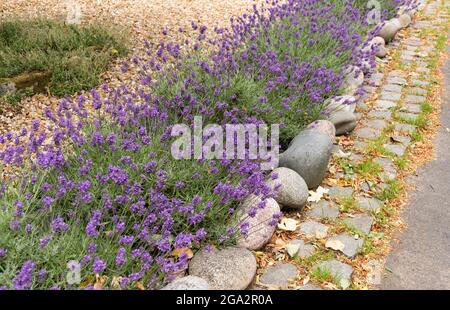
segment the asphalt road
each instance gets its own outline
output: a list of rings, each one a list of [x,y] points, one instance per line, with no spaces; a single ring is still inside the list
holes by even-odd
[[[404,219],[408,226],[398,237],[400,244],[393,244],[393,251],[388,257],[386,263],[387,270],[380,286],[381,289],[450,289],[450,131],[446,128],[450,128],[450,58],[445,64],[443,71],[445,75],[445,86],[443,107],[441,117],[442,125],[436,138],[435,143],[437,159],[429,163],[418,171],[418,176],[414,178],[415,190],[410,196],[410,203],[404,213]],[[450,56],[450,45],[446,51]]]

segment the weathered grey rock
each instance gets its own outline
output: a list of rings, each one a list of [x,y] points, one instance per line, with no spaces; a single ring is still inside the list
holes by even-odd
[[[394,163],[391,159],[387,158],[376,158],[375,157],[374,162],[379,164],[383,169],[383,173],[381,175],[384,179],[391,180],[393,180],[397,178],[397,171],[396,167]]]
[[[388,21],[387,21],[380,31],[378,35],[383,38],[385,42],[389,42],[393,40],[395,37],[397,33],[402,27],[399,20],[397,19],[393,19]]]
[[[356,127],[357,123],[355,114],[348,111],[340,111],[338,112],[332,113],[329,120],[334,124],[336,131],[336,135],[343,135],[348,134],[353,131]]]
[[[408,14],[403,14],[398,17],[398,18],[402,27],[403,28],[404,28],[408,27],[411,23],[412,20],[410,15]]]
[[[428,93],[427,90],[419,87],[413,87],[408,90],[408,93],[414,95],[426,95]]]
[[[2,96],[8,93],[11,93],[15,91],[16,90],[16,86],[15,83],[9,82],[5,83],[0,83],[0,96]]]
[[[377,100],[375,104],[376,107],[381,110],[386,110],[397,106],[397,103],[393,102],[394,101],[384,100]]]
[[[189,274],[205,279],[210,285],[212,290],[242,290],[247,288],[252,281],[256,273],[256,260],[253,254],[247,249],[235,247],[230,247],[221,250],[215,249],[209,252],[204,250],[195,254],[189,264]]]
[[[370,85],[372,85],[376,87],[381,86],[384,76],[384,74],[380,72],[376,72],[378,73],[373,73],[370,77],[368,81]]]
[[[375,120],[370,120],[366,123],[369,127],[380,130],[381,130],[388,126],[387,125],[386,121],[379,119],[373,119]]]
[[[356,137],[363,139],[374,139],[380,136],[381,134],[381,132],[379,130],[368,127],[364,127],[364,128],[357,129],[354,134],[355,134]]]
[[[313,267],[313,270],[319,269],[323,271],[328,271],[337,281],[342,280],[346,281],[350,283],[352,274],[353,274],[353,268],[349,265],[341,262],[335,259],[333,259],[333,260],[321,262],[317,264]]]
[[[274,215],[279,213],[281,211],[277,202],[273,198],[268,198],[263,209],[258,208],[258,204],[261,202],[261,198],[251,195],[244,200],[240,209],[239,210],[239,217],[241,222],[247,222],[249,225],[249,232],[246,237],[242,236],[237,241],[238,246],[253,250],[261,249],[271,238],[275,231],[276,227],[270,223]],[[248,212],[252,209],[257,210],[255,217],[249,217]]]
[[[391,76],[387,78],[387,82],[391,84],[404,85],[408,84],[407,83],[406,79],[401,77],[393,76]]]
[[[364,52],[376,51],[376,56],[382,58],[386,56],[387,52],[387,50],[385,46],[385,41],[382,37],[378,36],[376,37],[375,37],[370,41],[368,42],[366,47],[364,48],[363,49]]]
[[[370,231],[373,223],[373,219],[371,216],[364,214],[358,214],[351,218],[344,219],[344,223],[351,227],[353,227],[366,234],[369,234]]]
[[[345,255],[350,258],[354,258],[364,243],[364,239],[356,239],[352,236],[345,234],[339,234],[328,239],[325,246],[341,252]]]
[[[401,93],[403,88],[401,85],[392,84],[388,84],[384,86],[383,86],[382,90],[390,92]]]
[[[358,140],[354,142],[354,148],[357,150],[363,150],[367,148],[368,147],[368,143],[361,141]]]
[[[399,101],[401,98],[401,94],[392,92],[382,91],[380,95],[380,97],[382,100],[395,101]]]
[[[300,232],[308,238],[313,238],[322,239],[326,237],[328,232],[328,228],[326,225],[310,220],[304,221],[306,222],[301,223],[299,228]]]
[[[322,200],[321,201],[313,205],[311,209],[308,211],[307,215],[310,217],[322,218],[335,219],[339,216],[339,210],[336,208],[331,206],[329,201]]]
[[[290,280],[294,280],[298,276],[298,272],[297,268],[293,265],[288,263],[278,263],[268,267],[260,279],[260,283],[264,285],[273,286],[284,288],[288,286]]]
[[[413,125],[408,124],[396,123],[395,126],[395,130],[400,132],[404,132],[411,133],[415,131],[417,127]]]
[[[288,168],[282,167],[272,170],[271,177],[276,175],[279,177],[276,179],[271,178],[267,183],[273,188],[277,189],[276,197],[274,198],[278,203],[282,207],[290,208],[300,210],[304,207],[307,201],[309,194],[307,185],[301,176],[296,172]]]
[[[344,91],[345,94],[353,96],[358,89],[363,85],[364,81],[364,75],[363,71],[359,68],[355,66],[351,66],[343,73],[345,74],[344,79],[343,87]],[[355,111],[350,111],[353,112]]]
[[[404,120],[406,120],[408,122],[412,121],[416,121],[417,120],[419,116],[415,114],[411,113],[399,112],[395,113]]]
[[[288,243],[286,247],[286,252],[292,257],[298,257],[302,259],[306,258],[312,255],[315,251],[315,250],[314,246],[310,244],[305,244],[304,240],[298,239],[297,240],[293,240]]]
[[[305,131],[294,138],[289,147],[285,152],[280,155],[279,162],[279,166],[289,168],[297,172],[303,178],[310,189],[319,186],[325,176],[331,156],[332,146],[332,141],[328,135],[319,132]]]
[[[333,98],[329,100],[327,105],[327,109],[333,113],[335,113],[341,111],[347,111],[352,113],[355,111],[356,107],[357,100],[354,96],[346,95],[344,96],[338,96]]]
[[[323,289],[315,285],[311,284],[307,283],[309,284],[303,285],[297,288],[297,290],[323,290]]]
[[[417,104],[424,103],[426,100],[427,99],[423,96],[411,95],[407,95],[405,98],[405,103],[410,103]]]
[[[417,80],[419,79],[413,79],[412,81],[412,85],[416,87],[424,87],[429,85],[431,83],[427,81]]]
[[[336,135],[336,130],[334,124],[328,120],[318,120],[314,122],[307,126],[307,130],[312,130],[320,132],[329,135],[332,140],[333,140]]]
[[[373,110],[368,113],[368,116],[374,118],[389,120],[392,118],[392,112],[388,111],[379,111]]]
[[[405,136],[395,135],[396,136],[392,136],[391,139],[392,141],[400,143],[404,145],[404,146],[408,146],[411,142],[411,138],[409,136]]]
[[[383,204],[381,201],[375,198],[359,197],[355,199],[356,200],[359,207],[360,208],[364,210],[371,211],[376,211],[382,208]]]
[[[417,104],[407,104],[401,109],[403,109],[411,113],[416,113],[418,114],[422,112],[422,110],[421,105]]]
[[[385,144],[384,147],[386,150],[392,153],[397,156],[401,157],[404,155],[406,151],[406,147],[404,145],[398,144]]]
[[[428,68],[424,67],[418,67],[417,69],[416,67],[416,72],[424,74],[428,74],[432,71]]]
[[[191,275],[189,275],[175,280],[163,288],[161,289],[164,290],[211,290],[210,286],[207,281],[199,277]]]
[[[332,187],[330,187],[329,190],[328,194],[331,199],[336,199],[350,197],[353,195],[354,191],[352,187],[334,186]]]

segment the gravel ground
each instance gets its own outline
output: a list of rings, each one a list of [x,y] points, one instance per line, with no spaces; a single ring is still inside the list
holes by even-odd
[[[13,17],[26,18],[44,17],[64,21],[68,14],[68,3],[78,3],[81,10],[81,24],[93,23],[113,27],[129,39],[130,55],[138,55],[142,53],[142,47],[145,39],[152,43],[156,44],[161,41],[163,27],[169,30],[169,39],[180,42],[190,35],[188,31],[182,34],[178,32],[178,28],[190,29],[190,24],[192,20],[212,28],[216,25],[222,27],[228,25],[230,17],[240,15],[251,8],[253,4],[265,2],[261,0],[0,0],[0,19]],[[55,108],[59,98],[41,94],[22,100],[19,110],[0,113],[0,134],[9,131],[16,131],[29,124],[32,119],[43,119],[42,112],[45,107]],[[106,81],[114,83],[118,79],[119,65],[123,60],[119,60],[112,64],[110,70],[102,76]]]

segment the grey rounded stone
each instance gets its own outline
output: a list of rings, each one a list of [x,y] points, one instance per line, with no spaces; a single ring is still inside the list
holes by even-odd
[[[313,270],[318,269],[330,272],[333,277],[338,280],[345,280],[350,282],[351,281],[351,277],[353,273],[353,268],[349,265],[341,262],[335,259],[333,259],[333,260],[321,262],[317,264],[313,267]]]
[[[235,247],[231,247],[220,250],[214,249],[209,252],[204,250],[195,254],[189,264],[189,274],[205,279],[210,285],[211,289],[218,290],[244,290],[250,285],[256,273],[257,265],[254,255],[247,249]]]
[[[325,225],[315,221],[311,220],[307,220],[307,221],[301,223],[299,229],[300,233],[304,235],[307,238],[313,238],[322,239],[326,237],[328,233],[328,227]]]
[[[327,120],[318,120],[314,122],[307,126],[307,130],[317,131],[329,135],[332,140],[336,135],[336,130],[334,124]]]
[[[307,184],[299,174],[293,170],[283,167],[281,167],[274,170],[271,175],[276,175],[279,177],[276,179],[270,179],[267,183],[273,188],[277,188],[277,193],[274,199],[283,207],[295,209],[300,210],[304,207],[307,201],[309,195],[308,188]]]
[[[378,35],[383,38],[386,41],[384,42],[388,42],[392,41],[397,33],[402,27],[399,20],[397,19],[392,19],[388,21],[384,24]]]
[[[289,168],[297,172],[303,178],[310,189],[318,186],[324,178],[327,171],[331,155],[333,143],[329,136],[320,132],[308,131],[304,131],[295,137],[286,151],[280,155],[279,162],[279,166]]]
[[[344,80],[343,87],[345,94],[350,95],[354,95],[357,90],[363,85],[364,81],[364,75],[363,71],[359,68],[355,66],[349,66],[344,73]]]
[[[408,14],[403,14],[399,16],[398,19],[402,27],[403,28],[404,28],[408,27],[411,23],[412,20],[410,15]]]
[[[281,212],[279,205],[274,199],[270,198],[266,199],[266,203],[263,209],[258,208],[258,204],[262,201],[259,197],[250,194],[243,202],[241,207],[238,212],[241,223],[245,221],[249,224],[249,232],[246,237],[242,236],[237,240],[237,245],[252,250],[256,250],[262,248],[271,238],[275,231],[276,227],[270,223],[274,215]],[[247,212],[251,209],[256,209],[257,211],[255,217],[250,217]]]
[[[385,48],[386,43],[383,37],[377,36],[368,42],[366,49],[365,47],[364,50],[364,51],[369,52],[373,50],[374,51],[376,51],[376,56],[382,58],[383,58],[387,55],[387,51],[386,46]]]
[[[328,99],[327,110],[331,111],[331,113],[336,113],[340,111],[347,111],[352,113],[354,112],[356,108],[357,102],[356,98],[353,96],[347,95],[343,95],[345,96],[338,96],[329,100]]]
[[[350,133],[356,128],[357,124],[356,116],[352,113],[348,111],[341,111],[334,113],[330,116],[329,120],[333,123],[336,129],[336,136],[348,134]]]
[[[280,263],[271,266],[270,265],[260,279],[260,283],[264,285],[274,286],[284,288],[288,286],[290,280],[294,279],[298,276],[298,272],[297,268],[293,265],[288,263]]]
[[[210,286],[207,281],[199,277],[191,275],[185,277],[179,278],[175,280],[163,288],[161,289],[164,290],[211,290]]]

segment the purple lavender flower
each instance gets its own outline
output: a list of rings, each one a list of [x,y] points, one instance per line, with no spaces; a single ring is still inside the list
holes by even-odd
[[[96,257],[93,264],[93,272],[97,274],[101,274],[106,268],[106,263],[98,257]]]
[[[21,270],[15,277],[13,280],[13,284],[15,289],[19,290],[23,290],[30,289],[32,285],[33,279],[33,274],[36,263],[31,260],[28,260],[22,265]]]

